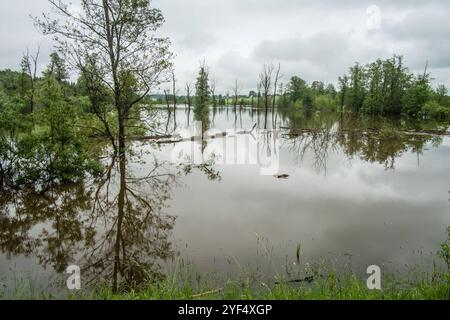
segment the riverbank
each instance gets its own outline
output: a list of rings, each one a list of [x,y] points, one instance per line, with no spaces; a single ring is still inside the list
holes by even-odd
[[[98,300],[211,300],[334,300],[450,300],[450,279],[448,275],[434,275],[428,279],[399,281],[394,278],[384,283],[381,290],[369,290],[365,281],[353,275],[338,276],[332,272],[325,278],[309,283],[284,283],[271,286],[263,282],[257,283],[249,281],[228,281],[223,288],[205,286],[199,291],[188,285],[181,286],[169,281],[154,284],[149,284],[137,290],[132,290],[126,293],[113,294],[109,289],[102,290],[88,297],[77,297]]]

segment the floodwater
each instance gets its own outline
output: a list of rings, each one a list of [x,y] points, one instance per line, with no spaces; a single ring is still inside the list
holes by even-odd
[[[321,263],[334,268],[349,263],[362,274],[369,265],[380,265],[386,271],[404,273],[414,267],[429,271],[438,259],[436,254],[450,224],[450,137],[435,133],[448,129],[448,125],[431,122],[417,123],[404,121],[322,114],[306,115],[300,112],[268,114],[268,130],[264,130],[264,116],[251,108],[211,108],[209,114],[199,117],[181,107],[165,122],[166,114],[160,109],[158,133],[172,135],[163,140],[133,139],[126,161],[108,158],[108,146],[98,145],[108,169],[103,177],[54,189],[43,195],[24,192],[0,195],[0,278],[7,292],[24,290],[20,281],[28,279],[44,292],[65,290],[66,267],[77,264],[81,269],[83,287],[89,287],[104,281],[113,286],[140,284],[144,279],[163,277],[180,269],[189,268],[200,274],[212,274],[224,278],[241,273],[253,273],[290,277],[289,269],[296,264]]]

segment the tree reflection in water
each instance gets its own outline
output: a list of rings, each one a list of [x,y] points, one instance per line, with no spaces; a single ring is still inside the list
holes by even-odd
[[[116,157],[111,160],[103,176],[92,182],[68,185],[51,189],[46,194],[38,194],[32,191],[8,192],[0,197],[0,250],[9,257],[21,255],[26,256],[36,256],[43,267],[51,266],[57,273],[64,273],[68,265],[77,264],[82,270],[84,288],[101,283],[109,283],[114,291],[129,288],[147,281],[162,279],[162,262],[175,256],[175,252],[170,239],[171,233],[177,218],[163,213],[166,203],[170,198],[171,190],[177,183],[180,175],[192,171],[183,169],[171,173],[164,162],[154,162],[151,170],[141,177],[132,174],[126,157]],[[198,168],[214,178],[220,175],[210,168],[213,164],[199,166]]]
[[[356,157],[366,162],[373,163],[378,163],[388,169],[394,170],[396,159],[401,158],[405,153],[410,152],[417,154],[418,160],[428,145],[439,146],[443,141],[442,136],[431,134],[425,134],[421,132],[415,132],[405,124],[388,122],[377,122],[372,118],[364,119],[352,117],[335,117],[317,118],[309,117],[300,122],[297,118],[291,121],[289,127],[284,127],[286,131],[283,136],[285,140],[285,144],[296,159],[298,164],[304,163],[306,154],[313,156],[313,165],[317,172],[327,173],[327,163],[330,153],[341,151],[349,161]]]

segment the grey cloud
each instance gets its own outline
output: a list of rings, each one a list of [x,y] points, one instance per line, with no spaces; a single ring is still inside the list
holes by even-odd
[[[29,48],[31,52],[36,52],[38,45],[41,50],[41,55],[39,61],[39,69],[42,70],[48,61],[48,57],[52,48],[52,40],[43,36],[35,29],[30,14],[37,15],[41,12],[49,8],[46,0],[35,0],[31,1],[25,0],[17,0],[15,1],[3,1],[2,5],[2,9],[0,13],[0,41],[2,44],[0,47],[0,68],[5,68],[18,69],[22,54]]]
[[[434,6],[426,9],[410,11],[402,20],[389,20],[383,21],[383,31],[388,39],[393,42],[406,45],[408,49],[406,50],[411,62],[411,67],[416,68],[423,67],[424,63],[428,60],[433,68],[446,68],[450,67],[450,44],[448,40],[448,35],[450,32],[450,23],[448,17],[448,10],[442,7]]]
[[[389,1],[385,0],[349,0],[345,1],[325,0],[316,1],[298,0],[189,0],[154,0],[153,5],[161,9],[167,20],[160,34],[171,37],[176,55],[176,72],[180,83],[193,82],[198,68],[198,62],[205,59],[210,65],[212,76],[218,80],[220,90],[226,90],[237,79],[248,88],[254,88],[263,62],[281,62],[284,76],[300,73],[308,80],[317,79],[333,82],[356,61],[367,63],[379,57],[387,57],[394,53],[403,54],[407,64],[413,71],[422,69],[427,59],[430,63],[430,70],[437,81],[450,85],[450,43],[446,38],[450,31],[450,2],[443,0],[426,1],[410,0]],[[47,0],[3,1],[0,16],[0,68],[18,68],[22,52],[29,46],[32,51],[39,43],[42,51],[41,69],[45,66],[52,46],[51,39],[42,37],[35,29],[28,14],[39,15],[50,8]],[[371,32],[365,31],[366,8],[373,4],[380,6],[382,14],[382,29]]]
[[[211,33],[200,31],[196,33],[190,32],[185,33],[181,39],[172,41],[183,49],[189,50],[196,53],[206,53],[205,51],[216,43],[217,38]]]
[[[322,33],[309,37],[295,37],[287,39],[275,40],[266,40],[256,47],[254,51],[255,57],[261,60],[290,61],[301,61],[305,60],[315,64],[323,64],[328,65],[333,63],[344,55],[348,53],[349,45],[349,41],[347,37],[337,33]]]

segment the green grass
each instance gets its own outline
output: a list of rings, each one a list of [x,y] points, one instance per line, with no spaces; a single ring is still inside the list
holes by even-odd
[[[0,299],[27,299],[46,300],[57,299],[86,300],[224,300],[450,300],[450,274],[443,272],[434,272],[430,274],[422,272],[411,273],[406,277],[398,275],[383,275],[382,280],[382,290],[368,290],[365,277],[358,277],[350,271],[344,273],[330,272],[326,273],[321,272],[322,277],[316,277],[312,282],[290,283],[280,280],[276,277],[258,278],[254,276],[221,282],[213,279],[200,281],[199,275],[184,277],[179,274],[161,281],[148,283],[132,289],[124,290],[118,293],[113,293],[107,284],[96,289],[70,293],[67,289],[63,295],[55,296],[47,292],[37,289],[30,280],[19,283],[6,294],[0,283]]]
[[[140,289],[114,295],[109,289],[104,289],[88,297],[77,297],[80,298],[110,300],[206,300],[210,299],[219,300],[450,300],[450,282],[445,277],[428,281],[423,280],[412,283],[389,282],[380,290],[368,290],[365,282],[352,275],[347,275],[340,277],[331,272],[326,278],[310,284],[303,284],[299,285],[285,283],[271,286],[263,282],[253,283],[248,281],[240,282],[228,281],[223,288],[205,287],[200,290],[195,290],[190,286],[177,286],[171,280],[155,284],[148,284]]]

